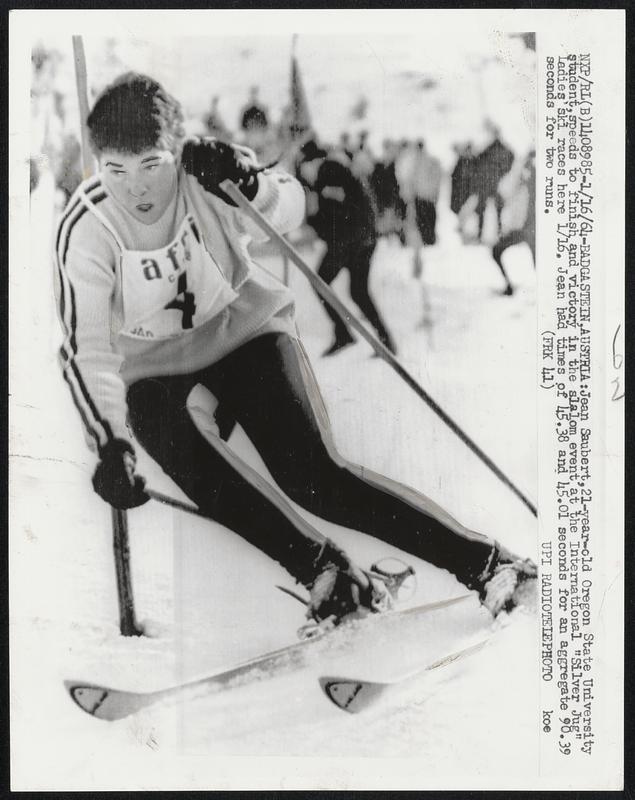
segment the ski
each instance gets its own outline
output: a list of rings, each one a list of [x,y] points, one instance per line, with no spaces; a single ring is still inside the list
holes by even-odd
[[[198,679],[151,692],[139,692],[122,690],[84,681],[66,680],[64,684],[72,699],[82,710],[96,718],[109,721],[119,720],[157,703],[185,698],[189,695],[195,696],[199,692],[205,694],[238,685],[249,677],[266,677],[267,673],[275,670],[276,674],[301,668],[318,645],[326,640],[331,641],[340,633],[346,635],[349,624],[361,624],[365,627],[381,620],[394,620],[446,608],[471,598],[471,593],[450,599],[420,605],[404,610],[393,610],[356,620],[352,623],[346,621],[334,629],[320,636],[304,640],[253,658],[228,669]]]
[[[350,713],[358,713],[366,709],[377,701],[390,690],[400,686],[430,671],[446,666],[483,648],[487,644],[488,638],[475,644],[445,656],[434,662],[398,678],[384,682],[350,678],[324,677],[319,678],[319,682],[326,696],[339,708]]]

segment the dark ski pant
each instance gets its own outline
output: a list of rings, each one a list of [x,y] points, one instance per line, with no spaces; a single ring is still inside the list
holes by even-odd
[[[350,275],[350,293],[352,298],[376,332],[383,344],[394,351],[394,346],[388,332],[370,295],[368,286],[372,255],[375,249],[375,243],[366,244],[346,243],[327,243],[327,250],[318,268],[318,276],[330,285],[343,268],[348,268]],[[351,338],[347,328],[337,312],[320,296],[324,309],[333,322],[336,342],[346,341]]]
[[[517,229],[509,232],[500,238],[498,242],[493,246],[492,255],[495,262],[499,268],[508,287],[512,287],[502,261],[502,254],[510,247],[526,241],[531,251],[535,269],[535,235],[532,230],[522,229]]]
[[[395,482],[358,467],[341,458],[334,447],[323,402],[300,343],[288,334],[267,334],[251,340],[215,364],[191,375],[147,378],[130,385],[128,393],[129,419],[138,442],[204,513],[235,532],[280,563],[299,582],[310,585],[324,538],[294,510],[290,514],[279,501],[280,493],[262,480],[246,479],[220,437],[215,445],[198,430],[185,404],[194,385],[206,387],[218,401],[218,425],[223,426],[223,409],[229,409],[258,451],[279,487],[296,503],[321,518],[366,533],[451,572],[470,587],[486,566],[494,542],[464,528],[428,498]]]
[[[437,212],[435,203],[426,199],[417,197],[414,201],[416,223],[422,239],[422,244],[430,246],[436,244],[436,224]]]
[[[531,231],[524,229],[517,229],[509,232],[500,238],[493,248],[493,258],[502,270],[502,263],[501,258],[504,251],[510,247],[523,242],[526,242],[531,250],[533,262],[535,268],[535,234]]]
[[[501,228],[501,217],[503,206],[503,199],[497,191],[489,194],[485,193],[479,194],[476,209],[475,209],[478,220],[478,236],[479,242],[482,238],[483,227],[485,214],[487,203],[490,197],[493,198],[495,207],[497,228],[497,235],[500,236]]]

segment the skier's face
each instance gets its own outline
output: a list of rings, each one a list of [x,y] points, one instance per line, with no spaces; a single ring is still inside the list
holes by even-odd
[[[163,215],[176,191],[177,183],[177,165],[175,157],[171,151],[154,148],[138,154],[132,154],[111,150],[102,152],[99,159],[100,167],[105,185],[118,203],[136,219],[145,224],[153,224]]]

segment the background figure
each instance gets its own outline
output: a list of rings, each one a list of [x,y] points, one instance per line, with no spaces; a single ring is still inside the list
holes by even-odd
[[[450,210],[457,215],[459,231],[463,240],[466,240],[466,208],[469,198],[473,195],[476,188],[475,172],[476,168],[476,157],[473,151],[472,144],[468,143],[461,145],[455,145],[454,149],[457,155],[457,159],[451,177],[451,187]]]
[[[384,345],[395,353],[394,344],[370,296],[368,287],[371,259],[377,242],[375,213],[370,193],[362,181],[352,173],[350,160],[340,149],[329,153],[318,147],[314,141],[310,141],[301,149],[303,160],[299,166],[304,184],[310,186],[317,197],[317,210],[309,209],[307,221],[326,245],[327,249],[318,269],[318,275],[329,285],[343,268],[348,268],[350,275],[350,289],[351,297],[376,331]],[[355,341],[348,329],[337,313],[322,301],[325,310],[334,324],[334,341],[323,355],[330,355]]]
[[[442,176],[442,169],[439,161],[427,151],[424,140],[417,141],[413,175],[414,185],[414,201],[416,222],[424,245],[434,245],[436,241],[436,208],[440,191]]]
[[[245,132],[255,129],[266,129],[268,125],[267,109],[259,102],[259,88],[253,85],[250,89],[249,99],[246,105],[241,112],[240,122],[240,126]]]
[[[216,94],[212,99],[210,110],[204,120],[207,134],[221,141],[229,143],[232,138],[232,134],[226,126],[222,118],[218,109],[219,98]]]
[[[40,177],[40,170],[36,159],[30,156],[29,161],[30,193],[32,193],[37,187],[39,183]]]
[[[483,224],[487,203],[491,197],[494,201],[496,214],[497,236],[501,235],[501,213],[503,205],[503,200],[498,189],[501,178],[508,173],[512,166],[514,158],[513,152],[500,140],[500,133],[498,128],[488,122],[488,128],[493,136],[491,143],[477,156],[476,169],[476,183],[478,198],[476,209],[478,220],[478,240],[482,241]]]
[[[376,163],[370,178],[370,184],[378,214],[377,230],[380,235],[389,235],[393,233],[403,235],[402,231],[406,213],[405,205],[400,193],[395,168],[395,161],[397,153],[396,145],[392,140],[386,139],[383,143],[383,150],[382,159]]]
[[[505,295],[512,295],[514,290],[502,262],[502,255],[507,248],[526,241],[531,251],[532,258],[535,268],[535,151],[531,150],[524,162],[520,162],[520,168],[511,170],[507,201],[503,210],[503,225],[507,230],[493,247],[492,255],[506,282]]]
[[[247,102],[240,113],[240,127],[243,132],[245,144],[254,150],[261,159],[268,143],[269,127],[268,110],[259,100],[259,86],[252,86],[250,89],[249,97]]]
[[[352,161],[352,171],[357,178],[370,183],[370,179],[374,169],[375,163],[375,158],[367,142],[368,132],[363,130],[359,136],[358,146],[353,154]]]
[[[346,155],[349,159],[353,160],[353,148],[350,139],[350,134],[345,131],[340,134],[339,147]]]
[[[396,166],[396,174],[399,185],[401,197],[410,210],[409,214],[423,244],[432,245],[436,243],[436,206],[440,191],[442,172],[439,161],[428,153],[423,140],[419,140],[415,146],[402,143]]]
[[[77,137],[72,133],[65,133],[62,140],[62,145],[58,160],[55,166],[55,173],[56,183],[58,187],[64,194],[64,204],[68,201],[81,182],[82,180],[81,147]]]

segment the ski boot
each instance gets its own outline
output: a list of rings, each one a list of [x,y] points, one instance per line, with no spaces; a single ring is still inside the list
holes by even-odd
[[[528,604],[536,594],[537,576],[537,566],[529,559],[521,559],[499,545],[495,545],[492,550],[486,568],[478,577],[476,584],[472,587],[478,591],[480,601],[491,613],[494,618],[502,611],[509,612],[519,605]]]
[[[336,331],[333,343],[323,352],[322,357],[328,357],[334,355],[334,354],[356,342],[346,328],[345,330]]]
[[[310,622],[298,631],[299,638],[312,638],[334,628],[344,620],[385,611],[393,607],[393,598],[384,581],[380,576],[363,570],[355,565],[345,552],[329,541],[323,548],[316,562],[316,575],[310,587],[310,598],[306,614]]]

